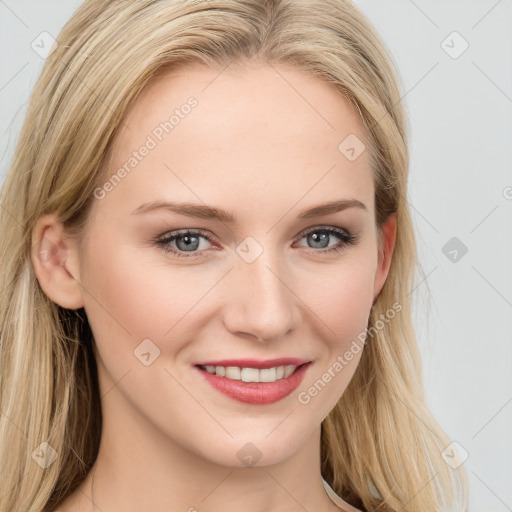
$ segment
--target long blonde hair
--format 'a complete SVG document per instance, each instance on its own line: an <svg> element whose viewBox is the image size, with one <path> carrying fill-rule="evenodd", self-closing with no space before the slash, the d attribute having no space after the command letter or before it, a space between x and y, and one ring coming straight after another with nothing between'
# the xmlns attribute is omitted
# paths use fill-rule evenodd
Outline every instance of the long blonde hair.
<svg viewBox="0 0 512 512"><path fill-rule="evenodd" d="M372 309L368 325L369 335L358 368L344 394L322 424L322 474L338 495L362 510L428 511L467 510L467 478L462 465L453 470L440 453L451 442L424 404L421 364L411 317L411 296L415 271L421 271L407 200L407 185L409 160L406 119L401 101L399 75L386 47L364 15L348 0L140 0L134 1L86 0L59 34L57 46L47 60L32 95L13 161L2 190L0 218L0 285L2 289L0 313L0 510L36 512L52 510L82 482L97 456L102 422L92 335L84 310L66 310L50 300L38 284L31 261L31 234L39 216L56 212L70 233L81 234L112 142L125 114L146 84L158 74L181 64L200 62L216 68L248 61L291 64L337 87L361 116L369 136L375 185L376 222L379 228L391 212L397 212L397 240L388 278ZM57 454L56 460L45 468L34 460L45 441ZM401 305L399 314L385 323L381 319L395 302Z"/></svg>

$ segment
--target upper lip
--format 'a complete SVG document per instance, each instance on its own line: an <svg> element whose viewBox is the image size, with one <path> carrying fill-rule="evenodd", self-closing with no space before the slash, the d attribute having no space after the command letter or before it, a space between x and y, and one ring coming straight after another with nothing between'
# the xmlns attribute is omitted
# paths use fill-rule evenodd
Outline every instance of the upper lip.
<svg viewBox="0 0 512 512"><path fill-rule="evenodd" d="M244 359L235 359L212 361L204 361L194 364L197 366L213 366L234 367L249 368L264 369L282 366L293 365L298 366L310 362L310 360L292 357L286 357L284 358L279 358L268 360Z"/></svg>

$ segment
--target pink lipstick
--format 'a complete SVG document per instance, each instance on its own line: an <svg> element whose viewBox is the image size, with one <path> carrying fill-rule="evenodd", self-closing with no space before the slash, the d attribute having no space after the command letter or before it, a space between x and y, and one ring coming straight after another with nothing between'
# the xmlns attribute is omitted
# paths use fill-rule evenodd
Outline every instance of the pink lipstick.
<svg viewBox="0 0 512 512"><path fill-rule="evenodd" d="M235 360L204 361L194 365L197 372L214 388L227 396L240 402L258 405L270 404L278 401L289 395L300 385L311 362L305 359L293 358L279 358L265 361L251 359Z"/></svg>

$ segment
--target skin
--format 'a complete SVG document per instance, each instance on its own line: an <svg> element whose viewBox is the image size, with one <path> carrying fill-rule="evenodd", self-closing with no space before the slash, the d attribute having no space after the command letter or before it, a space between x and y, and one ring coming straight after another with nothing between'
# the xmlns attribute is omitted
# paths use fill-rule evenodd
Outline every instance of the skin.
<svg viewBox="0 0 512 512"><path fill-rule="evenodd" d="M254 63L220 72L197 63L157 78L144 90L124 119L128 128L118 132L106 175L107 179L143 144L149 134L192 95L199 103L105 198L95 200L85 235L77 241L67 236L55 214L40 217L33 232L33 245L49 239L56 252L47 262L33 255L33 265L41 286L50 299L68 309L85 308L94 336L102 399L103 429L98 460L80 487L61 504L57 511L218 511L340 511L327 496L320 479L320 423L343 394L359 363L361 351L306 405L297 400L336 361L366 327L371 307L386 280L395 242L396 220L392 215L384 226L384 250L378 251L373 179L367 151L351 162L337 148L350 133L364 139L364 127L354 108L331 86L296 68ZM200 360L235 358L270 359L288 356L305 358L312 362L300 387L286 398L269 405L244 404L222 395L203 380L192 365ZM206 204L227 210L236 217L237 225L160 210L135 216L130 213L142 204L157 199ZM152 239L186 228L205 230L212 241L202 238L194 259L174 256L153 243ZM331 225L359 236L356 244L328 254L322 250L343 244L332 234L321 247L301 232ZM313 206L338 199L358 199L367 209L353 207L317 218L299 219L299 213ZM134 354L134 349L147 337L160 349L160 355L147 367ZM264 252L249 264L234 250L250 235ZM236 455L250 441L262 456L254 467L247 467ZM182 241L167 244L187 254ZM91 500L91 475L95 470L93 504Z"/></svg>

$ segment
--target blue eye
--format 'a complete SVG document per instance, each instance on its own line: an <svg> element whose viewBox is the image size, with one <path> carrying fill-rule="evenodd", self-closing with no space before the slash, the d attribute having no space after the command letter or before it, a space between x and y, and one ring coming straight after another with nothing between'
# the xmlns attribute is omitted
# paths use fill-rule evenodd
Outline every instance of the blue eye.
<svg viewBox="0 0 512 512"><path fill-rule="evenodd" d="M345 247L353 245L358 241L357 237L344 230L332 227L318 227L310 230L305 233L303 233L301 239L306 238L308 242L313 244L313 249L326 249L319 251L313 251L317 253L325 253L338 252L344 249ZM328 247L330 237L336 237L339 242L336 246Z"/></svg>
<svg viewBox="0 0 512 512"><path fill-rule="evenodd" d="M206 240L208 244L212 242L205 232L198 230L181 230L155 240L154 243L166 253L170 253L178 257L182 257L195 258L200 257L205 248L201 240ZM316 254L322 254L341 251L347 247L357 243L358 237L342 229L331 227L317 227L305 232L303 232L298 240L307 239L307 242L313 244L309 248L314 250L309 252ZM328 242L332 236L338 238L338 244L330 247Z"/></svg>
<svg viewBox="0 0 512 512"><path fill-rule="evenodd" d="M154 241L164 252L171 253L179 257L197 257L199 254L185 254L195 251L201 246L200 239L205 239L210 242L209 238L204 233L200 231L184 230ZM176 243L176 248L169 245L174 242Z"/></svg>

